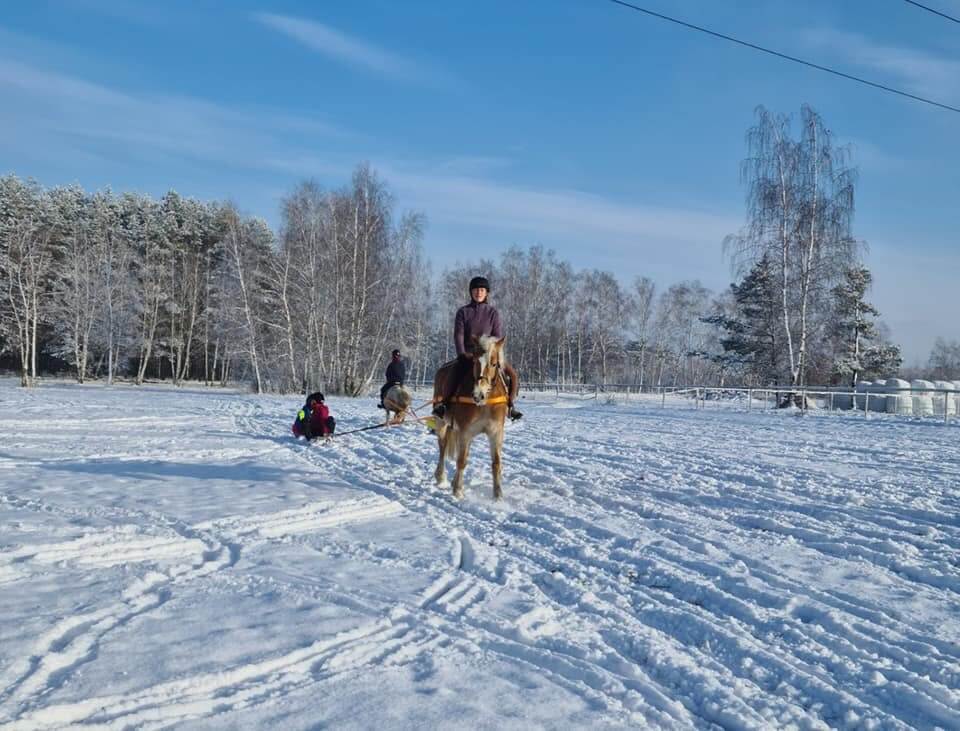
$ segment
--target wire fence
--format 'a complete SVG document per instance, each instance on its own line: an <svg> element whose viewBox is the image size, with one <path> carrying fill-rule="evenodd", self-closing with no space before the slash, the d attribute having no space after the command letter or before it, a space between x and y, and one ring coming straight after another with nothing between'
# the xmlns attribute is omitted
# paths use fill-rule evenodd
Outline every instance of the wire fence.
<svg viewBox="0 0 960 731"><path fill-rule="evenodd" d="M697 409L722 408L750 411L755 409L792 408L802 411L844 412L868 418L885 414L943 420L946 424L960 417L960 388L896 388L883 386L882 391L842 387L817 386L797 388L786 386L755 388L737 388L706 386L642 386L631 384L605 384L542 382L522 382L520 397L525 400L546 401L567 399L594 400L606 403L641 403L665 408L669 406ZM408 386L429 395L432 391L432 381L419 381Z"/></svg>

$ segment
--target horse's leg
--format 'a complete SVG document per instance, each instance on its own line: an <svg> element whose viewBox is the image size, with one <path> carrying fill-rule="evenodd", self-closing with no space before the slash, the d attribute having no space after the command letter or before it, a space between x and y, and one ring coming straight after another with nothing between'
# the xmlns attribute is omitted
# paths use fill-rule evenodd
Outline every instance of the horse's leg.
<svg viewBox="0 0 960 731"><path fill-rule="evenodd" d="M439 454L438 463L435 473L435 481L438 486L443 486L447 484L446 467L446 453L449 439L452 438L452 430L446 429L445 426L438 425L436 432L438 440Z"/></svg>
<svg viewBox="0 0 960 731"><path fill-rule="evenodd" d="M502 498L502 460L501 460L503 440L503 425L499 425L487 433L491 453L493 485L493 496L496 501Z"/></svg>
<svg viewBox="0 0 960 731"><path fill-rule="evenodd" d="M458 441L457 465L453 483L453 494L455 498L462 498L464 494L463 489L463 478L469 455L471 441L464 433Z"/></svg>

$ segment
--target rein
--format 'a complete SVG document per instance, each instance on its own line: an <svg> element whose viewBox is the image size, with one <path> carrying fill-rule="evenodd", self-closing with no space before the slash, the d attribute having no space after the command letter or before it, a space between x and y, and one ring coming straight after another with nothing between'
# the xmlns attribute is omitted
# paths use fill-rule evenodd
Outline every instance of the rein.
<svg viewBox="0 0 960 731"><path fill-rule="evenodd" d="M392 423L390 422L380 423L344 432L336 432L326 437L327 441L335 438L376 429L401 426L405 423L420 423L430 417L419 417L412 406L407 409L413 414L414 419L407 422ZM421 408L426 405L433 403L433 400L422 402L417 408Z"/></svg>

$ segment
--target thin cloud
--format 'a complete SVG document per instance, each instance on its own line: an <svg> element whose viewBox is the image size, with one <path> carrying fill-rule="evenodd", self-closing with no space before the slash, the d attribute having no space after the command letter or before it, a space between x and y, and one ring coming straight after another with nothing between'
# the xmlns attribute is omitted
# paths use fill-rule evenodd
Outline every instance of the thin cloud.
<svg viewBox="0 0 960 731"><path fill-rule="evenodd" d="M495 224L532 235L557 235L578 237L586 243L612 239L708 243L719 252L719 243L723 236L738 229L742 224L741 218L682 208L630 205L583 191L556 189L537 190L470 177L408 173L389 169L385 175L404 195L429 204L430 218L479 225Z"/></svg>
<svg viewBox="0 0 960 731"><path fill-rule="evenodd" d="M156 26L177 22L168 9L159 4L152 4L140 2L136 0L69 0L69 4L75 9L80 9L112 18L131 22L142 25Z"/></svg>
<svg viewBox="0 0 960 731"><path fill-rule="evenodd" d="M955 286L955 274L960 258L953 254L948 241L942 242L942 254L924 254L900 242L885 240L880 235L871 240L871 254L868 264L874 276L874 285L869 299L879 309L882 321L890 326L893 340L902 347L906 364L924 363L937 336L952 338L957 331L945 314L960 311L960 293Z"/></svg>
<svg viewBox="0 0 960 731"><path fill-rule="evenodd" d="M410 82L431 83L449 83L453 80L447 73L423 65L344 33L325 24L296 17L266 13L256 13L252 17L262 25L282 33L310 49L339 62L387 77Z"/></svg>
<svg viewBox="0 0 960 731"><path fill-rule="evenodd" d="M889 153L878 145L866 139L851 137L845 137L840 140L843 144L848 144L852 151L852 163L860 169L881 172L889 172L902 171L911 164L908 160Z"/></svg>
<svg viewBox="0 0 960 731"><path fill-rule="evenodd" d="M402 207L426 211L431 223L461 230L471 229L497 232L505 246L512 240L535 240L576 245L583 251L598 252L601 248L609 255L637 256L642 248L644 257L676 261L680 251L699 260L720 262L722 238L742 227L742 216L684 207L648 206L625 203L589 192L564 189L536 189L503 182L486 177L449 174L444 163L416 166L402 163L374 161L373 165L397 194ZM310 176L320 170L341 178L349 175L350 163L331 166L330 160L308 157L271 159L270 167L288 174Z"/></svg>
<svg viewBox="0 0 960 731"><path fill-rule="evenodd" d="M262 157L289 153L297 139L306 142L317 137L344 137L338 129L319 120L265 110L232 108L200 99L167 95L133 95L85 80L0 58L0 92L5 100L6 114L0 115L4 128L14 128L17 133L8 138L39 137L48 145L52 138L62 144L104 141L123 144L125 153L140 157L161 154L173 154L193 158L249 166Z"/></svg>
<svg viewBox="0 0 960 731"><path fill-rule="evenodd" d="M896 79L912 92L932 97L937 101L948 103L960 101L960 60L933 54L915 49L877 43L859 34L824 28L805 32L802 36L806 42L817 49L831 52L858 66L878 71L886 77Z"/></svg>
<svg viewBox="0 0 960 731"><path fill-rule="evenodd" d="M14 61L0 59L0 85L31 94L66 100L102 105L120 105L132 102L132 98L99 85L80 79L46 71Z"/></svg>

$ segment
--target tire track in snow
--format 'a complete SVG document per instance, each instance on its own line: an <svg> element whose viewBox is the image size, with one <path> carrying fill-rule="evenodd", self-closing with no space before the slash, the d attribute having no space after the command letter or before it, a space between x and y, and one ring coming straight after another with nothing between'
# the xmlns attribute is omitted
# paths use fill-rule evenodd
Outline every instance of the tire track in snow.
<svg viewBox="0 0 960 731"><path fill-rule="evenodd" d="M212 673L204 673L158 684L137 692L111 696L101 696L82 701L48 706L23 716L7 726L12 731L95 727L108 729L136 727L163 727L251 707L308 686L326 678L353 672L371 665L383 666L407 664L444 646L443 639L411 623L402 612L396 612L394 617L376 621L292 651Z"/></svg>
<svg viewBox="0 0 960 731"><path fill-rule="evenodd" d="M37 562L72 561L100 569L136 562L182 561L169 569L150 571L127 588L119 599L87 612L74 614L58 622L34 642L30 655L7 669L0 677L0 710L10 718L21 718L79 667L95 657L100 643L109 632L166 603L172 597L173 587L207 577L237 563L244 547L256 541L312 532L336 526L385 518L402 513L402 507L377 496L365 495L350 502L313 503L301 508L256 516L236 516L190 526L177 519L153 513L120 509L110 511L126 518L139 517L138 523L104 530L64 543L23 547L12 552L14 562L22 567L25 558ZM75 516L86 512L62 508L32 500L4 496L4 502L25 509ZM143 538L144 525L153 530L164 530L176 538ZM160 549L151 555L151 548Z"/></svg>
<svg viewBox="0 0 960 731"><path fill-rule="evenodd" d="M597 650L583 647L575 642L556 640L549 649L533 647L516 639L516 628L485 619L480 611L474 611L456 615L456 621L452 621L443 604L443 598L448 594L473 598L466 583L449 576L441 576L424 596L425 608L445 617L444 627L450 635L474 642L477 632L481 633L480 649L529 667L584 698L587 703L636 722L642 718L669 725L691 725L695 717L670 697L669 688L660 689L654 678L645 677L636 667L616 661L617 671L583 658L595 654ZM467 503L455 504L449 496L427 489L412 502L425 502L431 507L441 507L442 514L428 510L423 514L436 523L438 529L449 531L452 523L468 533L482 535L492 522L493 516L483 510L481 517L470 516L469 526L463 521L464 513L460 510L470 507ZM336 454L340 472L349 461L356 465L349 470L350 481L384 491L383 487L371 481L378 471L369 467L376 455L338 450ZM323 450L304 458L322 463L328 455ZM557 559L550 557L545 563L555 564ZM604 647L600 656L611 656ZM324 469L336 469L331 465L324 465Z"/></svg>
<svg viewBox="0 0 960 731"><path fill-rule="evenodd" d="M719 577L716 570L699 570L691 573L688 566L671 570L674 575L685 577L677 583L679 594L689 593L689 597L667 603L663 610L675 624L675 613L688 617L681 631L669 632L682 644L687 634L705 637L705 642L728 642L732 659L751 659L769 676L771 668L778 668L777 682L791 681L795 683L801 696L805 693L812 697L831 697L831 684L816 664L831 658L840 663L846 658L865 667L864 674L871 672L872 665L864 660L886 643L897 644L896 628L873 626L869 618L852 617L858 625L865 625L876 634L876 639L867 639L867 632L860 636L842 629L847 624L824 622L819 626L828 633L823 642L813 642L819 649L804 654L794 647L782 645L775 648L778 654L764 652L761 645L754 649L755 656L747 656L739 643L739 635L724 629L722 622L731 605L738 603L749 607L757 603L759 609L775 600L750 591L737 590L741 596L723 591L719 593L713 612L706 613L702 606L704 599L695 597ZM907 718L917 711L922 716L948 723L958 720L949 703L956 697L956 679L945 678L947 685L922 682L921 671L932 666L921 662L912 668L905 667L893 673L902 677L907 685L914 682L921 690L903 695L891 694L891 700L879 703L872 697L858 698L842 693L832 693L837 706L858 710L867 718L878 713L889 723L901 713ZM809 642L809 624L817 614L805 610L790 613L766 622L792 622L797 631L798 642ZM564 536L568 532L559 524L547 525L536 535L531 536L531 545L543 547L551 536ZM629 460L619 459L620 464L611 467L609 461L604 464L612 478L603 486L614 491L624 484L623 464ZM394 464L398 462L396 454L384 455L367 439L359 453L361 461L387 457ZM654 501L647 512L665 514L676 513L677 505L665 495ZM676 548L662 551L656 561L658 566L670 567L675 560L671 553L686 546L689 541L678 541ZM512 465L518 471L535 474L540 464L535 459L520 465L508 458L507 469ZM929 637L907 637L903 643L909 648L935 647L936 643L929 643ZM739 679L740 684L749 683L749 674L733 668L716 667L717 674L729 673ZM654 590L641 596L640 600L654 605L663 604L662 590ZM424 470L401 458L400 464L408 469L404 471L415 479L423 479ZM785 604L783 589L801 589L799 585L787 587L784 583L767 591ZM597 451L593 449L583 459L595 473ZM439 506L449 512L444 503L420 498L428 510ZM711 565L730 551L717 542L718 552ZM555 555L549 560L560 565L570 557ZM737 586L739 577L731 575L724 585ZM775 701L769 710L773 715L784 710ZM763 694L768 692L761 682L751 693ZM473 506L465 504L460 506L462 513L473 512ZM837 656L834 652L837 644L849 654ZM702 455L699 463L691 459L689 467L702 467ZM594 566L594 568L612 573L610 566ZM765 627L758 619L754 625L758 632ZM739 560L735 553L725 563L734 563ZM798 717L809 719L808 711L801 711ZM684 525L683 520L673 520L680 530ZM640 465L647 472L651 468L641 460ZM460 528L473 532L460 520ZM535 517L528 517L524 522L535 523ZM842 605L827 611L845 610ZM548 568L541 558L539 568ZM906 709L897 709L900 703L905 703ZM401 489L394 478L394 489ZM556 596L555 600L562 602L563 596ZM570 448L571 444L563 444L564 449ZM510 547L516 550L515 540ZM722 570L719 576L728 576ZM685 526L689 531L689 519ZM910 656L902 653L902 659ZM511 496L508 487L507 498Z"/></svg>
<svg viewBox="0 0 960 731"><path fill-rule="evenodd" d="M315 532L322 529L391 517L401 513L405 510L399 503L387 500L379 496L362 496L354 500L314 502L302 507L259 516L241 516L224 518L197 524L196 529L211 531L218 535L226 535L240 539L258 537L266 539Z"/></svg>
<svg viewBox="0 0 960 731"><path fill-rule="evenodd" d="M908 683L914 683L925 690L911 697L910 691L904 694L914 709L920 708L932 718L949 724L958 721L955 713L943 711L956 703L957 696L956 692L957 680L955 672L940 673L947 676L949 687L927 683L925 677L931 666L925 661L915 672L909 669L900 671L894 670L892 674L903 676ZM883 648L887 642L897 645L897 636L885 635L882 642L871 640L864 643L865 647L854 646L849 640L851 634L844 631L834 633L833 637L828 636L832 626L837 623L824 622L821 626L829 633L822 645L825 657L830 657L835 643L852 650L847 657L865 665L866 669L864 674L868 675L872 672L889 671L885 663L874 662L876 650ZM689 590L692 586L695 593L711 592L710 579L716 579L718 572L713 568L717 558L722 557L724 552L717 543L713 561L703 564L709 568L693 581L686 582ZM726 598L720 605L719 617L724 617L731 612ZM899 700L894 700L885 710L897 715L896 705L906 700L902 696ZM934 660L947 661L943 666L935 662L932 667L950 667L950 658L937 657L938 653L934 653ZM909 638L904 644L914 647L931 646ZM680 547L702 540L699 536L692 541L688 539L677 540ZM810 623L814 613L803 618L797 625ZM790 588L802 592L803 588L797 585ZM754 596L748 596L747 600L753 600ZM907 652L902 657L911 657ZM674 582L682 586L684 582ZM664 549L663 554L669 553Z"/></svg>

